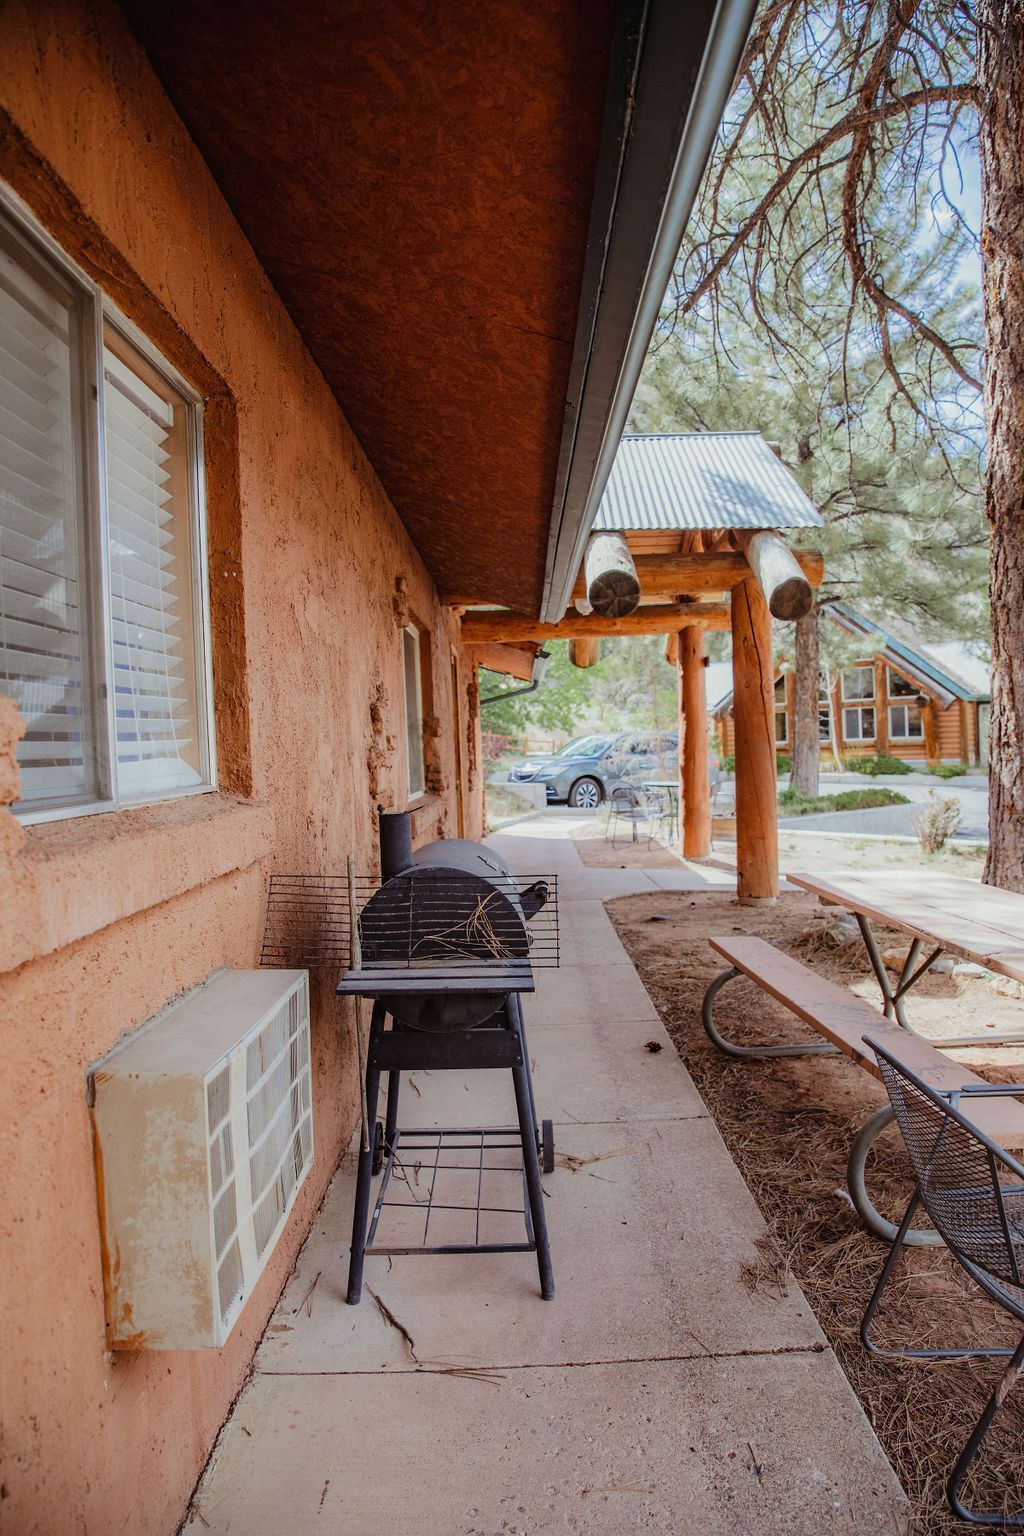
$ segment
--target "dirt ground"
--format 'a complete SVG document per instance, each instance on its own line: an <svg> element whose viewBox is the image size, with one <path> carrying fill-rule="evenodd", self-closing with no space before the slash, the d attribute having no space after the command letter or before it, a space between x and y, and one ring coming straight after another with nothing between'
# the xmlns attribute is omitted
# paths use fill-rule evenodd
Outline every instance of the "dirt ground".
<svg viewBox="0 0 1024 1536"><path fill-rule="evenodd" d="M842 1056L738 1063L713 1048L700 1023L703 990L724 965L706 944L709 934L757 933L878 1005L878 994L860 942L838 944L827 936L828 918L809 895L786 895L775 908L742 908L727 896L656 892L609 901L606 908L770 1227L750 1285L784 1286L790 1274L800 1283L912 1500L915 1533L967 1531L950 1516L944 1494L945 1480L1001 1371L1000 1362L890 1362L869 1357L859 1341L859 1322L884 1258L884 1244L863 1229L845 1190L845 1166L851 1142L869 1114L885 1099L880 1084ZM964 1344L1017 1345L1021 1327L986 1300L942 1249L913 1249L904 1260L875 1326L885 1344L941 1347ZM1024 1001L997 996L983 978L929 976L908 1002L908 1011L920 1027L949 1030L1024 1022ZM1024 1388L1002 1409L966 1498L984 1507L1018 1509L1024 1507ZM739 979L720 992L714 1015L723 1034L744 1043L808 1039L808 1031L749 982ZM911 1190L905 1156L894 1132L877 1141L867 1182L879 1208L897 1220ZM950 1053L990 1080L1024 1081L1024 1049L971 1049ZM883 934L883 950L899 954L907 939Z"/></svg>
<svg viewBox="0 0 1024 1536"><path fill-rule="evenodd" d="M919 867L944 870L977 879L981 874L985 856L976 844L959 845L953 842L936 854L925 856L915 842L897 842L893 840L828 836L810 833L791 833L780 831L780 862L782 869L827 869ZM582 861L590 867L679 867L680 857L662 842L656 842L648 849L646 824L640 826L637 844L632 844L630 827L622 823L617 830L615 846L606 838L606 816L598 813L571 831ZM716 836L710 863L717 867L735 869L735 836Z"/></svg>

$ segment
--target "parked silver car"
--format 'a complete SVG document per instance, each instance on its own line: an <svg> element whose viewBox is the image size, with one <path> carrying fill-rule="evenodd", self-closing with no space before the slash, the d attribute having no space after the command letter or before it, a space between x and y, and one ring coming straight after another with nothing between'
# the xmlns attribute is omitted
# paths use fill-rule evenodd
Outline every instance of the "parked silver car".
<svg viewBox="0 0 1024 1536"><path fill-rule="evenodd" d="M678 737L674 734L628 732L612 735L591 735L574 738L554 754L532 755L512 766L508 777L514 782L536 782L545 784L547 803L567 803L574 808L587 809L597 808L618 783L639 783L646 779L675 778L678 771Z"/></svg>

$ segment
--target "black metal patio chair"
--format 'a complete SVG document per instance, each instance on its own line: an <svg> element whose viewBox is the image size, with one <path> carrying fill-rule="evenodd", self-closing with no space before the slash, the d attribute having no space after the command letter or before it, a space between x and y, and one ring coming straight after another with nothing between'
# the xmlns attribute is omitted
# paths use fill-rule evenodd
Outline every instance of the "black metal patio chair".
<svg viewBox="0 0 1024 1536"><path fill-rule="evenodd" d="M612 789L609 801L608 822L606 826L606 840L610 839L614 848L617 844L618 829L621 820L632 826L632 843L638 842L638 826L647 816L647 810L644 798L636 788L626 785L620 785Z"/></svg>
<svg viewBox="0 0 1024 1536"><path fill-rule="evenodd" d="M880 1347L871 1339L870 1328L918 1207L922 1205L954 1258L990 1298L1024 1324L1024 1167L965 1116L960 1105L973 1098L1024 1094L1024 1085L972 1085L938 1094L868 1034L864 1039L876 1056L917 1183L862 1320L861 1339L871 1353L885 1358L917 1360L966 1359L999 1356L1010 1360L954 1466L946 1487L949 1503L957 1518L977 1525L1024 1527L1024 1510L1014 1513L970 1511L962 1502L959 1491L997 1413L1024 1372L1024 1336L1016 1348L917 1349Z"/></svg>

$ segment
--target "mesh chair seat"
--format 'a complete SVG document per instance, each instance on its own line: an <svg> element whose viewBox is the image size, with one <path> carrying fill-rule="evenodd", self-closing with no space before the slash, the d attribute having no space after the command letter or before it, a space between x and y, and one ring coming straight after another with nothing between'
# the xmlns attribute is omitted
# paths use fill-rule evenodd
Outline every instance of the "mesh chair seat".
<svg viewBox="0 0 1024 1536"><path fill-rule="evenodd" d="M953 1257L990 1297L1018 1320L1024 1322L1024 1166L973 1124L964 1111L973 1095L1024 1095L1024 1086L967 1086L953 1093L938 1094L878 1041L864 1036L875 1055L917 1182L916 1187L860 1325L862 1341L873 1353L891 1358L935 1360L999 1355L1011 1357L1009 1366L993 1391L950 1476L946 1493L957 1518L979 1525L1024 1526L1024 1512L969 1510L959 1497L963 1483L998 1410L1024 1372L1024 1337L1015 1349L888 1349L876 1345L869 1330L917 1209L922 1205Z"/></svg>

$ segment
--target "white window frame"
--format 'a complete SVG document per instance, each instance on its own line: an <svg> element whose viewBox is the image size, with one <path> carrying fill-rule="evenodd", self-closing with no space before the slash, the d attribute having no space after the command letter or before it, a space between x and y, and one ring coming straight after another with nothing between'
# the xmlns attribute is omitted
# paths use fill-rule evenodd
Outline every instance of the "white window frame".
<svg viewBox="0 0 1024 1536"><path fill-rule="evenodd" d="M868 705L874 703L876 691L873 665L864 665L844 668L841 673L841 700L842 704L859 705ZM848 695L846 680L849 675L866 675L871 678L871 693L867 694Z"/></svg>
<svg viewBox="0 0 1024 1536"><path fill-rule="evenodd" d="M874 743L877 739L877 707L875 703L870 701L866 701L861 704L844 704L842 708L842 729L844 742L857 743ZM858 719L858 726L859 734L853 735L847 730L847 715L855 714ZM874 717L874 727L869 734L864 731L864 722L863 717L866 710L870 710Z"/></svg>
<svg viewBox="0 0 1024 1536"><path fill-rule="evenodd" d="M784 707L775 707L775 743L776 747L788 745L788 709ZM780 719L782 727L782 735L779 734Z"/></svg>
<svg viewBox="0 0 1024 1536"><path fill-rule="evenodd" d="M81 639L91 681L90 716L93 728L96 792L88 798L41 806L14 804L11 808L22 824L29 825L131 808L214 792L217 784L203 440L203 399L137 326L127 318L94 281L75 264L14 193L0 183L0 231L12 237L11 244L27 247L30 259L51 267L73 291L80 318L82 353L78 391L73 407L82 460L82 519L84 524L81 583L85 593ZM192 550L192 603L196 690L196 722L201 783L140 796L120 797L117 788L117 731L111 620L111 594L104 442L104 394L103 361L105 325L117 332L183 399L187 410L190 538Z"/></svg>
<svg viewBox="0 0 1024 1536"><path fill-rule="evenodd" d="M898 703L891 703L888 707L888 723L890 740L905 743L924 742L924 724L922 710L914 698L902 698ZM902 710L906 721L906 731L897 730L893 724L893 715ZM915 713L920 729L916 734L911 734L909 728L911 710Z"/></svg>
<svg viewBox="0 0 1024 1536"><path fill-rule="evenodd" d="M426 796L426 760L424 729L426 710L424 687L424 630L412 619L402 630L403 717L406 746L406 781L407 803L412 806L420 803ZM408 712L408 681L406 659L406 636L412 638L415 661L415 677L418 707L419 735L418 761L423 781L417 788L413 784L413 754Z"/></svg>

